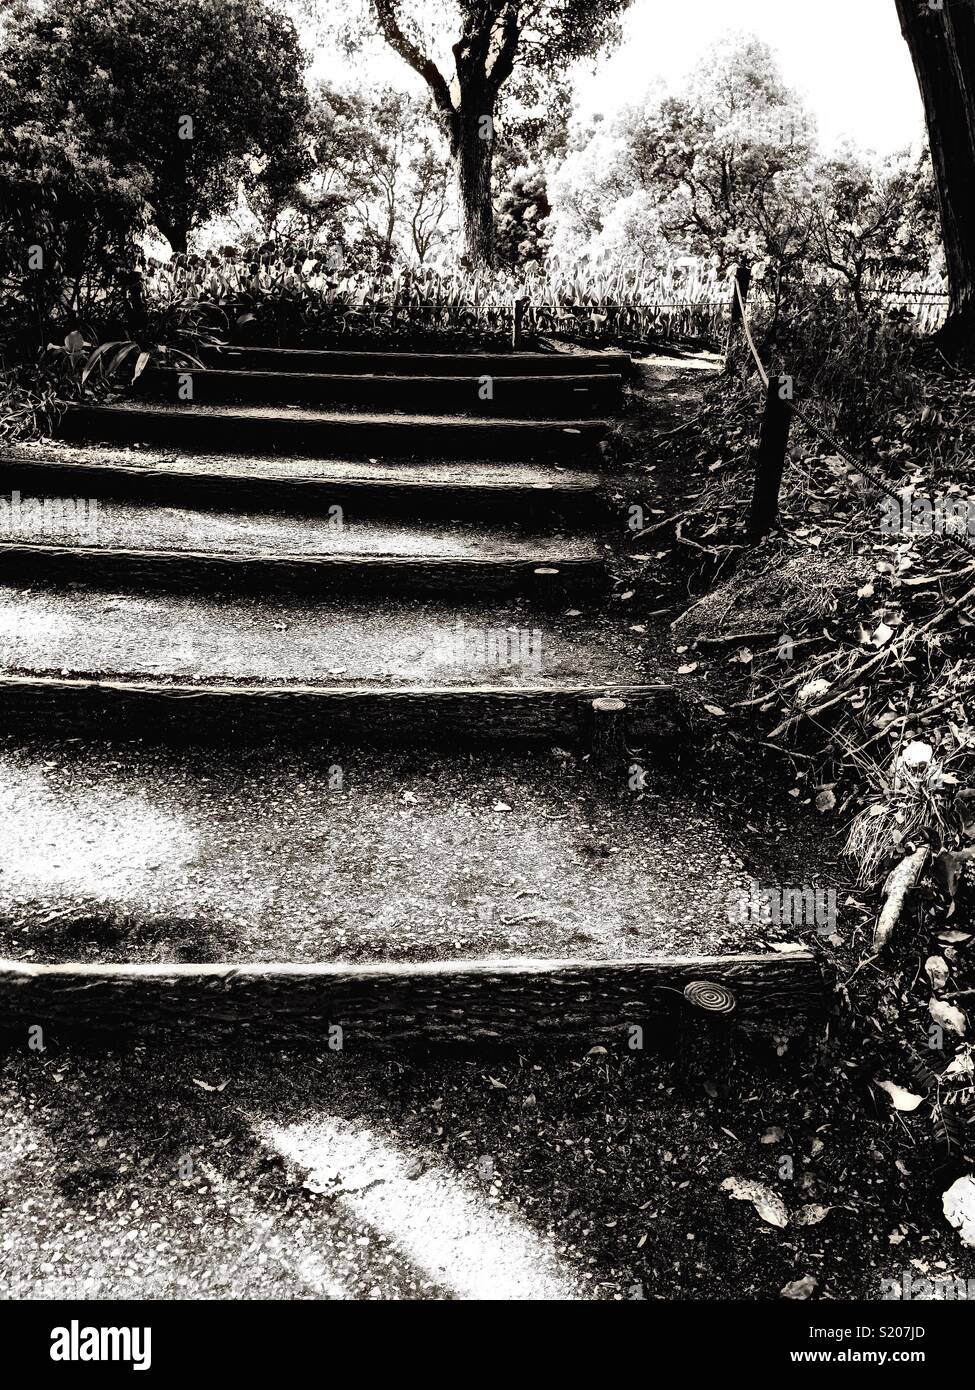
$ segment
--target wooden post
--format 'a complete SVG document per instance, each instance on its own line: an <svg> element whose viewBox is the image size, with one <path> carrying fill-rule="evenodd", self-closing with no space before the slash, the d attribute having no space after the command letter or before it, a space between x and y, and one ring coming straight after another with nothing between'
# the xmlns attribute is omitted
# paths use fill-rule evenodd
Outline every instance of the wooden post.
<svg viewBox="0 0 975 1390"><path fill-rule="evenodd" d="M592 701L593 718L590 768L597 777L610 777L624 765L627 754L625 739L626 701L611 697L600 697Z"/></svg>
<svg viewBox="0 0 975 1390"><path fill-rule="evenodd" d="M527 298L515 296L513 303L512 349L517 351L521 348L523 339L523 325L524 315Z"/></svg>
<svg viewBox="0 0 975 1390"><path fill-rule="evenodd" d="M724 370L729 371L732 350L738 335L739 327L743 320L743 306L747 304L752 271L748 264L742 264L736 267L734 281L741 296L733 289L732 293L731 310L725 355Z"/></svg>
<svg viewBox="0 0 975 1390"><path fill-rule="evenodd" d="M760 539L772 529L778 517L780 488L784 469L792 416L791 395L789 391L790 377L778 376L769 379L757 453L753 495L748 518L747 530L750 537Z"/></svg>

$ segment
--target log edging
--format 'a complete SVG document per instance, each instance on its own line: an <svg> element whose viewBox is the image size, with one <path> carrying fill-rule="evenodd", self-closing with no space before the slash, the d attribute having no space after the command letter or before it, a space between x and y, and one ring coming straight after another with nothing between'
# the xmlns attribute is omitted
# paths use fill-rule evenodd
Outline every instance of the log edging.
<svg viewBox="0 0 975 1390"><path fill-rule="evenodd" d="M248 736L255 730L296 738L353 730L360 737L413 734L421 727L477 741L499 737L537 739L562 736L570 739L590 737L593 699L607 694L627 701L628 729L634 736L661 734L660 704L676 695L671 685L613 686L320 686L297 683L274 685L163 682L144 679L94 678L32 674L0 674L0 730L93 733L103 732L106 724L119 731L129 727L141 737L183 728L192 737L218 728L221 737Z"/></svg>
<svg viewBox="0 0 975 1390"><path fill-rule="evenodd" d="M609 584L605 558L537 554L527 557L512 557L365 554L202 551L177 547L158 549L54 544L43 542L0 542L0 578L97 583L146 583L167 588L196 590L216 586L344 592L383 591L435 594L443 591L498 594L525 593L537 599L559 601L569 592L598 593Z"/></svg>
<svg viewBox="0 0 975 1390"><path fill-rule="evenodd" d="M436 962L400 964L40 964L0 960L0 1026L17 1023L110 1030L200 1019L246 1027L289 1024L304 1030L340 1029L349 1045L383 1046L405 1041L552 1044L632 1037L632 1028L715 1022L715 1016L695 1007L686 987L708 981L734 996L735 1008L721 1016L719 1025L775 1034L797 1033L825 1015L829 999L826 976L816 956L805 950L788 953L690 957L651 957L626 961L576 959Z"/></svg>
<svg viewBox="0 0 975 1390"><path fill-rule="evenodd" d="M37 487L98 498L123 498L190 505L195 501L241 510L257 506L294 509L317 515L337 505L360 514L413 515L415 507L422 506L425 515L436 514L453 518L515 516L519 519L565 515L591 521L594 513L611 511L603 478L578 482L556 471L545 485L480 479L475 472L468 479L451 481L405 477L385 479L370 477L304 477L248 472L222 472L208 468L176 469L163 463L150 465L102 461L87 462L0 453L0 475L8 487Z"/></svg>

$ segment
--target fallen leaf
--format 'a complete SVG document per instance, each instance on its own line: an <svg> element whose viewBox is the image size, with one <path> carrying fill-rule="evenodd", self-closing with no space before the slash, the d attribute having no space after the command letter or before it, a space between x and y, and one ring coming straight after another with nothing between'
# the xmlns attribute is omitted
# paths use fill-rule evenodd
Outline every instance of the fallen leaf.
<svg viewBox="0 0 975 1390"><path fill-rule="evenodd" d="M810 1274L802 1278L786 1284L780 1292L782 1297L795 1300L806 1300L811 1297L817 1285L817 1279Z"/></svg>
<svg viewBox="0 0 975 1390"><path fill-rule="evenodd" d="M932 860L932 871L936 880L948 893L951 898L955 897L958 883L962 876L967 862L975 858L975 849L970 848L959 852L946 851L939 854Z"/></svg>
<svg viewBox="0 0 975 1390"><path fill-rule="evenodd" d="M734 1200L750 1201L761 1218L769 1224L779 1228L786 1228L789 1220L787 1209L781 1199L771 1190L756 1182L730 1176L721 1183L721 1188L729 1193Z"/></svg>
<svg viewBox="0 0 975 1390"><path fill-rule="evenodd" d="M971 1248L975 1248L975 1178L971 1175L966 1175L956 1180L943 1195L943 1212L950 1225L958 1230L963 1244Z"/></svg>
<svg viewBox="0 0 975 1390"><path fill-rule="evenodd" d="M836 804L836 798L834 792L828 788L824 788L818 792L815 798L815 805L817 810L822 813L829 811L835 808Z"/></svg>
<svg viewBox="0 0 975 1390"><path fill-rule="evenodd" d="M194 1084L203 1090L210 1093L217 1092L222 1092L228 1084L227 1081L214 1085L200 1079L192 1078Z"/></svg>
<svg viewBox="0 0 975 1390"><path fill-rule="evenodd" d="M925 962L924 969L932 989L936 993L943 991L948 980L949 970L947 963L942 956L932 955Z"/></svg>
<svg viewBox="0 0 975 1390"><path fill-rule="evenodd" d="M826 693L831 687L831 682L823 678L817 678L808 682L801 687L797 696L799 703L804 704L815 698Z"/></svg>
<svg viewBox="0 0 975 1390"><path fill-rule="evenodd" d="M933 756L933 748L931 744L915 740L908 743L901 752L899 762L908 767L919 767L930 763Z"/></svg>
<svg viewBox="0 0 975 1390"><path fill-rule="evenodd" d="M793 1217L794 1224L801 1226L812 1226L820 1224L833 1208L815 1204L805 1204Z"/></svg>
<svg viewBox="0 0 975 1390"><path fill-rule="evenodd" d="M965 1016L958 1008L945 1002L932 998L929 1002L929 1013L933 1021L948 1032L958 1036L964 1036L967 1029L967 1024Z"/></svg>
<svg viewBox="0 0 975 1390"><path fill-rule="evenodd" d="M695 662L691 662L678 667L677 674L682 675L690 674L697 669L699 663Z"/></svg>
<svg viewBox="0 0 975 1390"><path fill-rule="evenodd" d="M924 1097L908 1091L889 1080L875 1082L877 1086L890 1096L895 1110L908 1113L917 1109L923 1101Z"/></svg>

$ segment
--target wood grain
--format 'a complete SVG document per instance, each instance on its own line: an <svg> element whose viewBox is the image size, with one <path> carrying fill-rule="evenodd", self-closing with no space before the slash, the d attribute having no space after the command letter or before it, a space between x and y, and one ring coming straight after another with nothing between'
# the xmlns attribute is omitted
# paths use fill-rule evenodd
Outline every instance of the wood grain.
<svg viewBox="0 0 975 1390"><path fill-rule="evenodd" d="M351 732L370 741L415 734L418 729L467 741L489 741L499 737L532 740L558 738L592 740L592 700L606 693L626 700L629 735L665 741L673 736L676 696L671 685L599 687L573 686L471 686L403 687L200 684L154 680L91 679L14 674L0 676L0 731L85 735L111 730L141 737L250 738L274 732L278 737L299 740Z"/></svg>
<svg viewBox="0 0 975 1390"><path fill-rule="evenodd" d="M604 559L539 554L524 558L459 557L420 555L236 553L173 548L160 550L37 543L0 543L0 579L7 581L136 585L171 591L315 592L319 594L396 593L431 595L528 595L537 602L560 603L573 594L598 595L609 583Z"/></svg>
<svg viewBox="0 0 975 1390"><path fill-rule="evenodd" d="M210 413L205 407L185 405L152 407L70 406L61 418L57 432L65 440L178 445L199 452L273 452L304 457L526 459L573 459L597 466L605 457L600 447L608 434L606 423L594 420L534 421L494 419L429 419L390 415L380 418L303 414L295 415L286 410L249 414L243 412Z"/></svg>
<svg viewBox="0 0 975 1390"><path fill-rule="evenodd" d="M736 1010L720 1019L727 1026L772 1033L796 1033L824 1016L829 998L824 972L811 952L789 954L675 958L655 957L624 962L572 960L363 965L230 964L184 965L47 965L0 961L0 1021L107 1029L207 1020L222 1024L320 1029L340 1025L347 1046L393 1046L406 1042L553 1045L626 1038L628 1027L711 1020L684 998L684 987L696 981L717 981L734 995Z"/></svg>

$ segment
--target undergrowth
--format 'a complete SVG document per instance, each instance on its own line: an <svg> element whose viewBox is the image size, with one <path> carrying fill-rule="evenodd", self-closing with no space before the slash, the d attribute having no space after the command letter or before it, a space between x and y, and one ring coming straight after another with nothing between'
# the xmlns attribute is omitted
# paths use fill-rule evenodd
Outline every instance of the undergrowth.
<svg viewBox="0 0 975 1390"><path fill-rule="evenodd" d="M709 707L728 729L780 750L794 771L795 795L816 808L827 834L841 834L854 883L848 903L855 926L822 942L837 971L846 1025L852 1023L880 1078L890 1078L906 1093L896 1101L910 1143L921 1119L946 1163L971 1150L975 1078L966 1007L975 987L975 957L966 866L975 855L974 646L975 540L961 524L919 533L893 521L920 498L949 500L955 520L975 495L975 387L933 347L886 321L819 314L811 303L805 316L755 335L769 368L792 375L797 406L854 456L851 464L819 431L794 418L778 527L758 546L744 536L764 390L747 351L733 353L730 371L707 391L700 415L659 442L660 450L689 463L686 504L653 528L650 546L672 547L683 558L697 594L673 627L684 669L706 669ZM891 875L918 851L924 867L887 943L875 938L874 925ZM878 482L909 504L900 513Z"/></svg>

